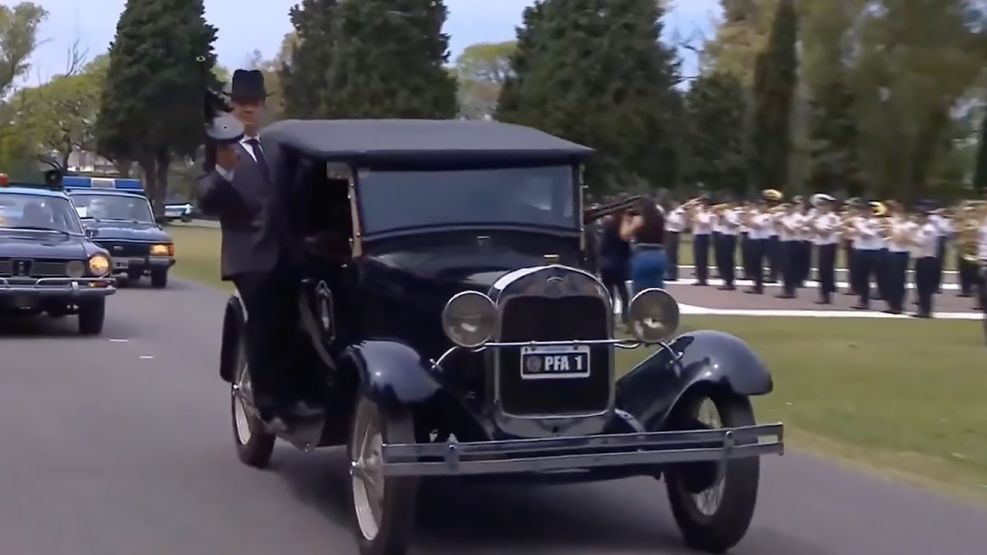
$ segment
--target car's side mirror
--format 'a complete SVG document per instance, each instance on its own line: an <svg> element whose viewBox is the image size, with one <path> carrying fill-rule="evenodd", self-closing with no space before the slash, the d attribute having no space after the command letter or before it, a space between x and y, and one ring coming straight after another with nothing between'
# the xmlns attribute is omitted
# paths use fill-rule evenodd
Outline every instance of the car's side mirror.
<svg viewBox="0 0 987 555"><path fill-rule="evenodd" d="M86 236L89 238L96 238L99 234L99 230L97 229L91 228L87 228L86 231Z"/></svg>

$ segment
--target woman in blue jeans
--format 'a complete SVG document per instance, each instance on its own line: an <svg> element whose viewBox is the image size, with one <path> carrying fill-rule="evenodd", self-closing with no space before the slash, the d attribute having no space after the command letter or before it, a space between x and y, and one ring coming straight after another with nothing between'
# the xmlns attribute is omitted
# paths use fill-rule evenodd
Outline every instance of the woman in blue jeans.
<svg viewBox="0 0 987 555"><path fill-rule="evenodd" d="M665 223L663 215L658 209L656 203L649 199L643 197L637 206L625 218L621 227L621 237L632 242L630 269L632 285L632 296L647 288L663 288L665 275L668 265L668 258L664 246Z"/></svg>

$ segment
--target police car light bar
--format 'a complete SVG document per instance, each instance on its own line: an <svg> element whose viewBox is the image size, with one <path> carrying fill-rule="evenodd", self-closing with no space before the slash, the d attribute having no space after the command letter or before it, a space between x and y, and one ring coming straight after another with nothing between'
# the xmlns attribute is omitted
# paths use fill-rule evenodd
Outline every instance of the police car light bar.
<svg viewBox="0 0 987 555"><path fill-rule="evenodd" d="M65 189L70 190L91 189L116 190L135 193L144 194L144 189L140 180L129 178L111 178L84 176L64 176L63 181Z"/></svg>

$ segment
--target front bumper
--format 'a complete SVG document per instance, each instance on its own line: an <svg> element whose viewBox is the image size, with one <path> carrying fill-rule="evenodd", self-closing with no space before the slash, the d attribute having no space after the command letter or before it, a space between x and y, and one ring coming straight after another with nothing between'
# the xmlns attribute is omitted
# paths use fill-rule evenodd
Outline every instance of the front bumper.
<svg viewBox="0 0 987 555"><path fill-rule="evenodd" d="M175 264L175 258L170 256L149 256L138 257L113 257L112 262L113 272L142 271L160 269L167 269L171 267Z"/></svg>
<svg viewBox="0 0 987 555"><path fill-rule="evenodd" d="M111 276L101 278L0 278L0 299L7 298L19 299L24 298L56 298L77 299L109 296L115 293L115 280Z"/></svg>
<svg viewBox="0 0 987 555"><path fill-rule="evenodd" d="M659 465L676 463L715 462L724 463L728 460L784 453L783 424L771 424L710 430L675 431L460 443L390 444L383 447L381 470L388 476L448 476L510 474L646 465Z"/></svg>

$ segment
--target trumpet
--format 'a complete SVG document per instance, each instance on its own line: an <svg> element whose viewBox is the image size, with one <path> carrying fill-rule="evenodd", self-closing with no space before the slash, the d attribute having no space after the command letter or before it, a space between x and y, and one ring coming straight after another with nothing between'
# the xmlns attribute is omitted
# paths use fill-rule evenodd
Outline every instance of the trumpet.
<svg viewBox="0 0 987 555"><path fill-rule="evenodd" d="M583 217L584 224L589 224L603 217L632 208L638 205L643 197L638 195L623 199L612 201L596 207L592 207L584 210Z"/></svg>

